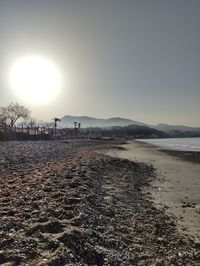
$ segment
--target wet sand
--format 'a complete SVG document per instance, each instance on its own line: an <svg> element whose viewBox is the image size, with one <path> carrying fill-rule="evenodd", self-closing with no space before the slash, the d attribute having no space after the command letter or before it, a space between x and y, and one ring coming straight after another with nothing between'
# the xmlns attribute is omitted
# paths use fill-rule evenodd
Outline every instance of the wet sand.
<svg viewBox="0 0 200 266"><path fill-rule="evenodd" d="M116 148L121 142L103 141L75 141L71 142L47 141L40 141L36 142L28 141L26 142L6 142L0 143L0 262L1 266L60 266L69 265L73 266L90 265L142 265L152 265L156 266L169 265L199 265L200 258L199 243L179 233L173 219L165 213L165 209L156 207L149 192L152 183L156 176L153 168L142 162L134 162L124 159L111 157L99 153L106 150L122 151L122 148Z"/></svg>
<svg viewBox="0 0 200 266"><path fill-rule="evenodd" d="M175 217L179 229L183 232L193 236L196 240L200 240L200 163L199 165L200 157L200 153L196 152L183 152L167 150L163 151L156 148L148 144L139 142L129 142L131 143L121 146L123 148L107 152L107 154L115 156L120 158L124 158L138 162L144 162L152 166L156 169L157 177L152 183L151 192L157 207L166 207L166 212Z"/></svg>

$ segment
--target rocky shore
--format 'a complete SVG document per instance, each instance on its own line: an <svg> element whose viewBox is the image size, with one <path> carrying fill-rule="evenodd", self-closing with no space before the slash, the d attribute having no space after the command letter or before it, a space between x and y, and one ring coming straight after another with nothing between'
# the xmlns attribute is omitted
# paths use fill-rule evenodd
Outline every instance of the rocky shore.
<svg viewBox="0 0 200 266"><path fill-rule="evenodd" d="M45 266L68 265L173 265L200 265L200 243L196 242L191 238L181 235L177 230L173 219L166 215L165 210L157 209L154 205L148 189L156 175L152 167L143 163L133 162L125 159L113 158L96 152L100 149L109 149L118 143L102 141L58 142L40 141L42 142L0 142L0 265L8 266L19 265Z"/></svg>

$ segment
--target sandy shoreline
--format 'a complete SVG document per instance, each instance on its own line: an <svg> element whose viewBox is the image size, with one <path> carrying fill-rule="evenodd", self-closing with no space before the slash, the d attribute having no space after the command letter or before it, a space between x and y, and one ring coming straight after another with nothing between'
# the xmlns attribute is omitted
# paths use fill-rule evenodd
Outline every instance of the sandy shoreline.
<svg viewBox="0 0 200 266"><path fill-rule="evenodd" d="M156 147L149 144L138 142L132 142L129 144L123 145L124 150L115 150L107 152L107 154L140 162L144 162L154 166L157 173L157 177L152 184L151 192L157 205L166 207L167 213L174 215L181 231L187 233L193 236L198 240L200 239L200 199L199 195L200 187L200 152L191 152L177 151L157 149Z"/></svg>
<svg viewBox="0 0 200 266"><path fill-rule="evenodd" d="M47 266L67 265L197 265L200 258L199 243L179 233L173 220L166 214L164 209L157 208L152 200L149 190L153 181L156 177L153 168L142 162L132 162L126 159L114 158L99 153L108 149L113 151L113 147L121 143L96 141L75 142L71 143L42 141L40 142L9 142L0 144L0 213L1 217L0 224L0 264L8 263L5 266L18 265ZM119 152L120 148L114 150Z"/></svg>
<svg viewBox="0 0 200 266"><path fill-rule="evenodd" d="M187 151L182 151L166 150L160 150L168 154L176 157L180 159L188 161L194 163L200 164L200 152L194 152L196 151L191 152Z"/></svg>

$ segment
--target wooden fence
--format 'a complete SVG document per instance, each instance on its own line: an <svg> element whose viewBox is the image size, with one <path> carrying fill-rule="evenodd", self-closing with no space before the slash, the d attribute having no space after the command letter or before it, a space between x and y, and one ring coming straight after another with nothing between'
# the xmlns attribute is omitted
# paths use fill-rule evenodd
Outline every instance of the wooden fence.
<svg viewBox="0 0 200 266"><path fill-rule="evenodd" d="M0 140L42 140L63 139L68 139L81 138L80 129L78 128L73 128L59 129L43 127L35 126L37 127L11 127L4 124L0 124Z"/></svg>

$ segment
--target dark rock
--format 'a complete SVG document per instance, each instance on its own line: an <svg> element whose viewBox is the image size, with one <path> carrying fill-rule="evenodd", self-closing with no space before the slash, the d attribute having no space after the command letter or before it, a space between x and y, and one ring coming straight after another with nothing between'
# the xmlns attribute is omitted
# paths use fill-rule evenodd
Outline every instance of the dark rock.
<svg viewBox="0 0 200 266"><path fill-rule="evenodd" d="M3 264L5 262L6 258L4 251L0 251L0 264Z"/></svg>

